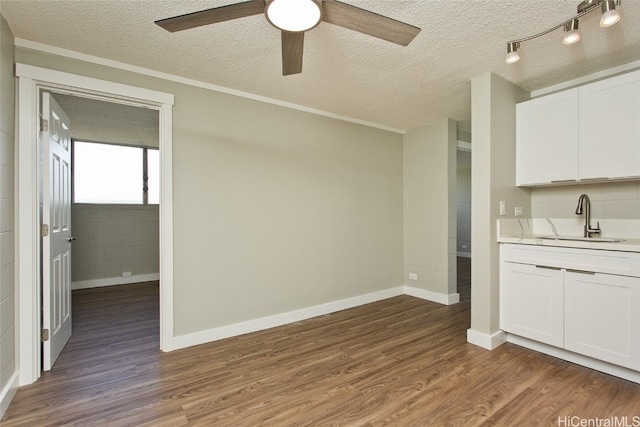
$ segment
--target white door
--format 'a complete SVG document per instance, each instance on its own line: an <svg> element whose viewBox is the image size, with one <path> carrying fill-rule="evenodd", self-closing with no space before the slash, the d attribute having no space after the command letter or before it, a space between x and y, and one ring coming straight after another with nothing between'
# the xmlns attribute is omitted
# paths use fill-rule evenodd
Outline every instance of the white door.
<svg viewBox="0 0 640 427"><path fill-rule="evenodd" d="M67 342L71 335L71 243L72 239L70 223L71 217L71 156L70 123L66 115L48 92L42 92L41 156L42 172L42 216L43 230L42 237L43 289L42 294L43 370L50 370Z"/></svg>

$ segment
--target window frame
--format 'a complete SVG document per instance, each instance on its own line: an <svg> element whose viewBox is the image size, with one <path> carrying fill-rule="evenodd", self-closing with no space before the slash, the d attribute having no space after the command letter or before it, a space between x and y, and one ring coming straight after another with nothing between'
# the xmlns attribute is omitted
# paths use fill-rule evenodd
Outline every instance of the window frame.
<svg viewBox="0 0 640 427"><path fill-rule="evenodd" d="M110 205L133 206L159 206L159 203L148 203L149 195L148 182L149 178L148 165L148 154L149 150L160 151L159 147L154 147L134 144L118 143L98 141L76 138L71 138L71 201L72 205ZM142 203L121 203L79 202L76 201L75 186L75 161L76 163L75 146L76 142L83 143L137 148L142 150L142 174L141 178L142 182ZM158 192L161 190L158 187Z"/></svg>

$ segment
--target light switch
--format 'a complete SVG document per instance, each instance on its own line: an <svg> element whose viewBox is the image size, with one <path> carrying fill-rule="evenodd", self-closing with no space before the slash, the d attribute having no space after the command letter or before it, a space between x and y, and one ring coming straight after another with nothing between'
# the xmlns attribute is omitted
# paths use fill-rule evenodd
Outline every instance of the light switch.
<svg viewBox="0 0 640 427"><path fill-rule="evenodd" d="M506 201L500 201L500 216L502 216L506 215Z"/></svg>

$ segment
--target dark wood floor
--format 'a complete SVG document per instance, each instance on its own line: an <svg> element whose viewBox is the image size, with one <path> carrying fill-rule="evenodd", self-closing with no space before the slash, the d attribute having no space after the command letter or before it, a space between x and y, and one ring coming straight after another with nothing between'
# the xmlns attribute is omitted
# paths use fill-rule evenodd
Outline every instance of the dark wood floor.
<svg viewBox="0 0 640 427"><path fill-rule="evenodd" d="M579 420L629 417L640 416L640 385L620 379L509 344L490 352L465 342L470 316L470 260L459 259L461 303L448 307L403 296L261 332L164 354L158 350L158 285L153 283L74 292L74 334L53 369L33 385L20 388L2 421L2 426L38 426L61 425L92 426L258 426L372 426L383 425L406 426L548 426L569 425L567 416Z"/></svg>

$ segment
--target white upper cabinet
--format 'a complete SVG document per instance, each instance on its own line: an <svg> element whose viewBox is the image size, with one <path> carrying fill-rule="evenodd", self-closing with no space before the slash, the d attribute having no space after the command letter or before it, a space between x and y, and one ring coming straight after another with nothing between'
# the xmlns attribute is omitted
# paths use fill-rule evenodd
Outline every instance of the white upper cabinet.
<svg viewBox="0 0 640 427"><path fill-rule="evenodd" d="M630 73L527 101L517 105L517 173L516 184L520 186L595 181L604 181L610 179L640 179L640 70Z"/></svg>
<svg viewBox="0 0 640 427"><path fill-rule="evenodd" d="M578 145L579 141L578 122L578 106L579 92L576 88L522 103L517 105L517 162L516 175L517 185L541 184L576 179L578 175Z"/></svg>
<svg viewBox="0 0 640 427"><path fill-rule="evenodd" d="M635 177L640 176L640 72L635 72L588 85L580 88L580 160L579 179L616 178Z"/></svg>

